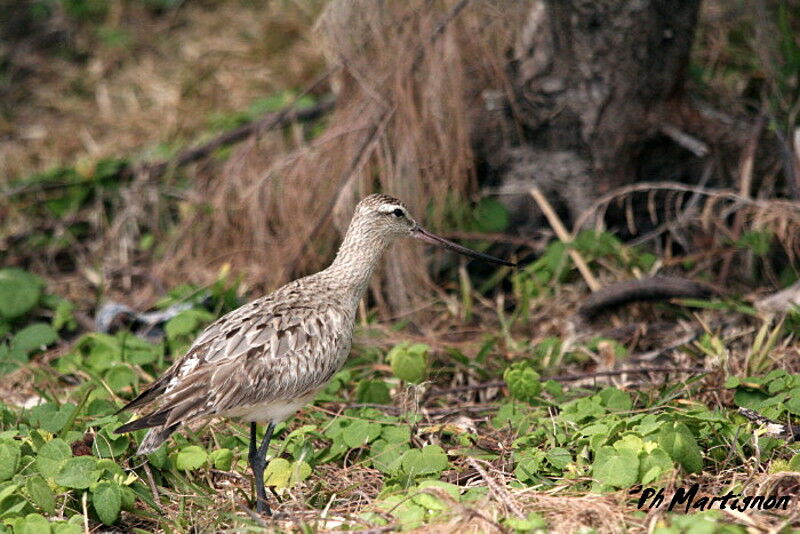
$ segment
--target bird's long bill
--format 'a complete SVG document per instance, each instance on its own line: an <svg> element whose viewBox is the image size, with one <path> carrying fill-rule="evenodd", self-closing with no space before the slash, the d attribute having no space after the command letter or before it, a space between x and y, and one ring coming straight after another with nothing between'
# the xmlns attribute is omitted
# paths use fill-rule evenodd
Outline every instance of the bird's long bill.
<svg viewBox="0 0 800 534"><path fill-rule="evenodd" d="M513 266L517 266L514 263L472 250L443 238L432 233L417 225L413 232L412 236L426 242L446 248L466 256L485 261L502 265Z"/></svg>

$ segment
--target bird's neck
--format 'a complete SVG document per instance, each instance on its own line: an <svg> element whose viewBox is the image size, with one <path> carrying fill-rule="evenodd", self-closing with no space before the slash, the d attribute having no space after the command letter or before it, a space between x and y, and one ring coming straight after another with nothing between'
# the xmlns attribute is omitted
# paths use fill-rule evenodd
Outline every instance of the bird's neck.
<svg viewBox="0 0 800 534"><path fill-rule="evenodd" d="M332 264L324 271L331 284L341 289L354 299L355 305L363 297L375 268L391 241L378 236L350 226Z"/></svg>

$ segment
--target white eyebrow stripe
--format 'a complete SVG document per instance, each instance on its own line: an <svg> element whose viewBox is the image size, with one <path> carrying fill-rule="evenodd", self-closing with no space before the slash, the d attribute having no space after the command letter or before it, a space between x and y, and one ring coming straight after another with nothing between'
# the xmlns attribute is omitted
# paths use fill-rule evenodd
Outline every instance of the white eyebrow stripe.
<svg viewBox="0 0 800 534"><path fill-rule="evenodd" d="M387 214L392 212L397 209L401 209L404 214L406 214L406 209L401 206L397 204L391 204L387 203L379 206L378 211L382 213L386 213Z"/></svg>

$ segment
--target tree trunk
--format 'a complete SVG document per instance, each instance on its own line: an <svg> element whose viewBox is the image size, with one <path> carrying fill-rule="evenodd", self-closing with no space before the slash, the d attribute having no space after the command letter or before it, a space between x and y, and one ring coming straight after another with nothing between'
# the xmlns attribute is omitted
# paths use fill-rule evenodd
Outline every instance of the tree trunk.
<svg viewBox="0 0 800 534"><path fill-rule="evenodd" d="M526 222L531 204L526 192L531 185L536 185L563 204L574 218L599 194L635 180L643 149L674 113L674 102L682 100L683 84L698 14L699 0L542 0L533 4L517 43L510 69L514 98L510 107L520 128L506 127L493 129L510 133L477 140L478 152L498 175L501 191L518 193L517 199L506 197L518 224Z"/></svg>

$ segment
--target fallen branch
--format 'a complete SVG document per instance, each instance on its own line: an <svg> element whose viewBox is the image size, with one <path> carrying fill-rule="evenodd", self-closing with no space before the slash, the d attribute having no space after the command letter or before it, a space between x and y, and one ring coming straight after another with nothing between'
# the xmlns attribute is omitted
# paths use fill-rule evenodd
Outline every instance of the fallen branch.
<svg viewBox="0 0 800 534"><path fill-rule="evenodd" d="M142 174L147 175L151 180L160 177L170 169L175 169L208 157L216 150L244 140L256 134L282 128L294 122L308 122L318 119L333 109L335 105L335 98L329 95L324 97L315 105L306 108L298 109L290 105L278 111L266 113L261 117L222 134L198 146L184 150L172 159L160 161L125 165L117 173L120 178L127 178ZM14 196L28 193L55 190L77 186L75 182L40 182L23 184L1 192L6 196ZM300 94L304 94L320 83L326 77L321 77Z"/></svg>
<svg viewBox="0 0 800 534"><path fill-rule="evenodd" d="M589 319L606 309L637 301L667 300L673 298L702 298L720 292L708 285L676 277L655 277L643 279L627 280L609 285L589 295L580 306L579 313L583 318Z"/></svg>
<svg viewBox="0 0 800 534"><path fill-rule="evenodd" d="M486 483L491 494L518 518L522 519L526 517L522 512L519 507L505 487L505 486L489 475L489 474L479 463L475 458L468 456L466 459L471 468L477 472Z"/></svg>
<svg viewBox="0 0 800 534"><path fill-rule="evenodd" d="M800 426L796 426L789 424L779 423L763 416L754 411L743 407L738 408L739 413L749 420L760 425L764 425L767 437L772 437L782 439L786 441L800 441Z"/></svg>
<svg viewBox="0 0 800 534"><path fill-rule="evenodd" d="M292 106L288 106L279 111L267 113L260 118L244 124L233 130L226 132L211 140L196 147L185 150L178 154L174 159L153 163L146 163L126 169L132 174L145 173L152 179L164 174L168 169L184 166L207 157L220 148L239 142L256 134L281 128L294 122L307 122L315 120L332 110L335 105L335 98L329 95L325 97L317 104L306 108L298 109Z"/></svg>

